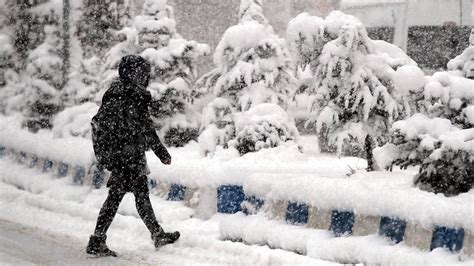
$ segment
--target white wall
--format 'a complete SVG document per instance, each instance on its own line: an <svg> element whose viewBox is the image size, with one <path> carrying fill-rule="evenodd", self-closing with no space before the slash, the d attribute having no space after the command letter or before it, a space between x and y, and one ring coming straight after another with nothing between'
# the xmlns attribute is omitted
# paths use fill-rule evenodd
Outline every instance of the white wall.
<svg viewBox="0 0 474 266"><path fill-rule="evenodd" d="M349 1L343 1L341 6L343 11L357 17L368 27L383 26L395 26L394 44L406 50L408 27L415 25L442 25L446 22L453 22L459 25L474 25L473 10L474 4L474 0L410 0L402 1L398 0L391 2L385 1L369 1L362 5L363 2Z"/></svg>
<svg viewBox="0 0 474 266"><path fill-rule="evenodd" d="M385 1L377 4L377 1L373 1L365 5L361 4L363 2L344 2L341 6L343 11L357 17L368 26L395 26L397 19L402 19L405 15L405 8L407 13L407 25L442 25L446 22L454 22L458 25L474 25L473 11L474 0L407 0L405 1L395 1L392 3Z"/></svg>
<svg viewBox="0 0 474 266"><path fill-rule="evenodd" d="M473 25L472 10L473 0L409 0L408 2L407 16L409 25L443 25L444 22L450 21L454 22L458 25ZM461 19L461 13L462 15L462 22Z"/></svg>

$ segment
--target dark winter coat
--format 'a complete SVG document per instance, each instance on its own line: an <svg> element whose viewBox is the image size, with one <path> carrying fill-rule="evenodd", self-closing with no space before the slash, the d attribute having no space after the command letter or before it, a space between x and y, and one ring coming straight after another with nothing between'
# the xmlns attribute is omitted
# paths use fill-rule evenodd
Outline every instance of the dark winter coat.
<svg viewBox="0 0 474 266"><path fill-rule="evenodd" d="M145 151L151 148L162 162L172 159L170 155L159 139L153 126L148 109L151 101L151 94L145 89L148 83L150 73L149 66L141 57L135 56L129 56L123 58L119 69L120 79L113 82L110 87L103 96L101 108L100 112L104 112L105 116L114 117L108 124L111 128L116 129L114 133L115 137L114 147L118 147L117 152L113 159L113 163L111 168L112 174L107 184L108 187L131 192L141 191L146 192L148 191L146 176L149 172L146 161Z"/></svg>

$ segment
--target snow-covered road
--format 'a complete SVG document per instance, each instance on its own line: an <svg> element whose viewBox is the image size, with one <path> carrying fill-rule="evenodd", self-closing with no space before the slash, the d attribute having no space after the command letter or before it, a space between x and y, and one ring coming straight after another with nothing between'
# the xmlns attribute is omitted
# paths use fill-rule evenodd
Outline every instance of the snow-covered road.
<svg viewBox="0 0 474 266"><path fill-rule="evenodd" d="M220 240L218 218L207 221L192 218L192 210L177 202L169 202L153 195L152 200L158 218L162 223L165 230L178 230L182 232L182 239L173 245L166 246L157 251L153 247L149 234L136 212L132 195L127 195L122 204L109 232L108 245L120 254L120 258L90 258L85 253L88 236L92 232L99 209L106 196L107 189L94 190L86 186L73 186L71 178L56 179L35 169L29 169L6 158L1 158L0 166L0 264L100 264L104 263L133 264L261 264L333 264L328 262L314 259L287 251L271 249L266 246L250 246L240 243Z"/></svg>

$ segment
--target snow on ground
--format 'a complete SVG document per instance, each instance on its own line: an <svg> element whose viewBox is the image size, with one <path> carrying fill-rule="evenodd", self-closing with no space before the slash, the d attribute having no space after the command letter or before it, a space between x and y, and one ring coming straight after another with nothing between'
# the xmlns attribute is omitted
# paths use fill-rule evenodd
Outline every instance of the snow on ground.
<svg viewBox="0 0 474 266"><path fill-rule="evenodd" d="M291 174L306 175L311 174L316 176L333 177L345 177L354 170L364 169L367 165L365 160L353 157L348 157L341 159L335 156L317 154L317 142L316 137L302 136L301 141L304 146L304 153L300 152L297 146L281 146L271 149L265 149L255 153L249 153L241 157L236 150L230 149L226 150L218 147L213 157L201 157L197 143L190 143L186 147L169 150L174 162L169 166L162 165L157 157L151 152L147 153L149 164L152 174L162 181L171 182L192 186L215 186L225 184L243 184L251 175L276 174Z"/></svg>
<svg viewBox="0 0 474 266"><path fill-rule="evenodd" d="M114 263L127 264L131 262L122 258L107 258L95 260L88 258L84 251L83 244L76 239L66 236L57 235L47 231L42 230L37 227L28 227L17 223L13 223L5 220L0 220L0 248L0 264L23 265L48 264L48 265L59 264L69 265L76 264L106 263L110 264Z"/></svg>
<svg viewBox="0 0 474 266"><path fill-rule="evenodd" d="M34 263L75 263L164 264L321 264L329 264L327 262L280 250L273 250L265 246L248 246L244 244L220 240L219 223L217 219L207 221L191 218L193 211L179 202L170 202L152 195L152 203L158 218L165 230L180 230L183 236L178 242L155 251L147 229L139 218L134 207L133 195L127 194L109 231L108 245L122 255L117 259L112 258L90 259L84 256L88 238L93 231L99 209L107 194L107 189L94 190L88 186L73 186L70 178L56 179L35 169L28 169L7 158L1 158L0 163L0 238L9 240L0 245L0 263ZM33 245L44 241L44 245Z"/></svg>

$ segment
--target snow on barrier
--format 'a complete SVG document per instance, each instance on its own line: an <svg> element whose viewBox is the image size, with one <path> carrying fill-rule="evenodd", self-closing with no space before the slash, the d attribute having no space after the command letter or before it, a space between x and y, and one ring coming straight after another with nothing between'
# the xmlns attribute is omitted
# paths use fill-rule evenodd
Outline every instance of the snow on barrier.
<svg viewBox="0 0 474 266"><path fill-rule="evenodd" d="M263 175L241 178L238 184L231 184L228 178L216 183L214 179L206 185L200 186L185 179L174 178L163 180L158 177L159 183L151 178L150 187L163 192L170 201L182 201L195 210L195 217L206 219L217 213L230 214L228 230L223 229L221 233L224 238L236 239L251 243L265 244L307 254L306 247L285 246L283 239L272 239L272 235L264 239L259 239L244 233L246 226L258 227L259 223L250 225L239 223L240 231L231 226L238 218L241 211L251 217L262 214L270 220L282 221L297 228L317 229L327 232L337 238L350 236L357 237L377 234L386 238L394 245L403 242L405 245L428 251L443 248L467 257L474 256L474 226L471 217L473 209L467 210L463 207L448 206L442 196L429 195L429 200L417 195L418 190L404 192L396 191L385 192L368 190L364 191L364 187L357 187L357 175L351 179L317 178L304 178L280 174ZM41 145L16 144L13 148L7 147L9 139L1 138L0 143L0 157L11 156L18 162L31 168L36 167L45 172L49 172L57 178L71 177L74 185L91 185L99 189L106 181L108 173L95 165L90 155L91 150L79 152L74 155L57 152L49 153L38 148L58 147L61 143ZM450 217L436 213L436 208L432 208L424 213L413 212L410 208L414 204L424 206L440 205L459 215ZM84 147L82 143L62 143L66 149L72 147ZM401 198L408 204L401 204ZM30 147L35 147L31 153ZM169 182L175 180L179 182Z"/></svg>

